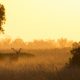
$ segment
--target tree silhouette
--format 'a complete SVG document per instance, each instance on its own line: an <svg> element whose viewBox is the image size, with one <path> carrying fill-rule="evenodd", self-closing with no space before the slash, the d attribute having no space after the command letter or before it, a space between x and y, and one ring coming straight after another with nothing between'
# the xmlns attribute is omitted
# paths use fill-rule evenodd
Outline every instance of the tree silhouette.
<svg viewBox="0 0 80 80"><path fill-rule="evenodd" d="M71 50L72 58L70 58L69 62L69 66L80 66L80 41L79 43L75 42L75 44L74 42Z"/></svg>
<svg viewBox="0 0 80 80"><path fill-rule="evenodd" d="M20 54L20 53L22 49L21 47L19 50L17 50L13 48L11 48L17 55Z"/></svg>
<svg viewBox="0 0 80 80"><path fill-rule="evenodd" d="M5 10L4 5L0 4L0 31L3 32L4 32L3 26L2 26L5 22L6 18L5 20Z"/></svg>

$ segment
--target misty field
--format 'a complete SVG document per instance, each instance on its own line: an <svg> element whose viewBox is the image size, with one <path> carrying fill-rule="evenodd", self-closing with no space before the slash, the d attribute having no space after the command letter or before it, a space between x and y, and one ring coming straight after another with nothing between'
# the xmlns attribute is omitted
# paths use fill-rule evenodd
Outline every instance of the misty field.
<svg viewBox="0 0 80 80"><path fill-rule="evenodd" d="M69 49L63 48L65 49L60 49L44 50L25 50L21 51L21 53L17 55L15 53L8 50L7 51L5 50L3 54L2 52L4 51L0 51L1 52L0 59L0 80L80 80L80 69L78 68L65 68L65 64L68 63L69 59L71 56L69 52Z"/></svg>

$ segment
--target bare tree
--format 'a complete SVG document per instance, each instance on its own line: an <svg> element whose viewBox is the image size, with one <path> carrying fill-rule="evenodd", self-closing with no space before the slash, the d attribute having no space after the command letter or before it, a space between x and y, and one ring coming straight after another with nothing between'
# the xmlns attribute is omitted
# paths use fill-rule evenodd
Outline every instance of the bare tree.
<svg viewBox="0 0 80 80"><path fill-rule="evenodd" d="M21 48L18 50L17 50L13 48L11 48L17 55L20 54L22 48Z"/></svg>

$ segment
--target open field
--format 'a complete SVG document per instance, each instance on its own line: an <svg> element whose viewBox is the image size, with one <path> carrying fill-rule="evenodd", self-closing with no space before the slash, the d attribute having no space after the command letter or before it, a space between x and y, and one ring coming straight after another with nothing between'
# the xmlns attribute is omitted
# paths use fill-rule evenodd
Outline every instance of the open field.
<svg viewBox="0 0 80 80"><path fill-rule="evenodd" d="M25 50L23 51L19 54L18 55L12 52L12 53L9 51L5 51L4 50L3 57L1 52L0 61L0 80L80 80L79 73L80 75L80 70L79 68L75 68L67 69L64 67L65 63L67 63L70 57L69 49L56 49L52 50L27 50L27 51ZM23 55L24 51L26 55L24 56L23 57L24 53ZM31 55L35 55L33 56L29 56L29 54ZM16 58L11 56L17 56ZM6 52L8 53L6 54L5 52ZM77 75L75 75L76 73ZM77 78L75 77L77 76Z"/></svg>

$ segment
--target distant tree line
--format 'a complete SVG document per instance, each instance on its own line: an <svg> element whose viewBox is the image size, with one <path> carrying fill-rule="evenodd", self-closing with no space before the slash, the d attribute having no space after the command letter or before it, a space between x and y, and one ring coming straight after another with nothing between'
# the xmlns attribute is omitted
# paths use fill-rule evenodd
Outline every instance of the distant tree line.
<svg viewBox="0 0 80 80"><path fill-rule="evenodd" d="M4 49L3 48L7 49L8 47L8 49L13 48L18 48L31 49L48 49L61 48L70 48L73 42L74 41L69 41L66 39L62 39L62 38L56 41L54 40L35 40L31 42L25 42L21 39L20 38L13 40L10 38L6 38L1 40L0 41L0 49Z"/></svg>

